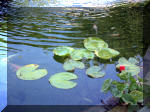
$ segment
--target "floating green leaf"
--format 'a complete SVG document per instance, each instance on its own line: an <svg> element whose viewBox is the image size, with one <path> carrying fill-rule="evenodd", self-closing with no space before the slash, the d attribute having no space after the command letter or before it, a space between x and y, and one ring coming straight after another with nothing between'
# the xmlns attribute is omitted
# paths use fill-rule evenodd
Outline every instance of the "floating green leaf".
<svg viewBox="0 0 150 112"><path fill-rule="evenodd" d="M131 73L132 76L137 75L140 71L140 67L134 64L133 64L123 57L121 58L120 58L118 62L119 64L115 66L118 68L122 65L126 66L125 67L125 71Z"/></svg>
<svg viewBox="0 0 150 112"><path fill-rule="evenodd" d="M96 55L100 58L105 59L109 59L114 57L120 54L119 52L113 49L109 48L99 48L101 49L97 49L95 52Z"/></svg>
<svg viewBox="0 0 150 112"><path fill-rule="evenodd" d="M129 60L130 63L134 64L138 64L138 60L136 58L130 57Z"/></svg>
<svg viewBox="0 0 150 112"><path fill-rule="evenodd" d="M99 38L94 37L90 37L84 40L84 44L85 48L91 51L94 51L98 49L99 48L107 48L108 46L108 44L106 42Z"/></svg>
<svg viewBox="0 0 150 112"><path fill-rule="evenodd" d="M47 72L48 73L46 69L36 69L40 66L36 64L30 64L25 66L24 66L19 69L18 69L16 74L19 79L26 80L36 80L41 78L45 76L46 74L47 76Z"/></svg>
<svg viewBox="0 0 150 112"><path fill-rule="evenodd" d="M75 82L69 80L73 80L78 78L77 75L74 74L69 72L60 72L62 73L57 73L53 75L49 78L49 83L50 81L51 85L57 88L64 89L70 89L76 86L78 84Z"/></svg>
<svg viewBox="0 0 150 112"><path fill-rule="evenodd" d="M104 76L105 74L106 73L102 72L100 67L98 66L93 66L91 67L86 70L86 74L89 76L93 77L94 78L99 78Z"/></svg>
<svg viewBox="0 0 150 112"><path fill-rule="evenodd" d="M86 49L78 49L74 50L71 54L71 58L74 60L81 60L83 58L89 59L93 59L94 57L94 53Z"/></svg>
<svg viewBox="0 0 150 112"><path fill-rule="evenodd" d="M59 46L61 47L56 47L53 51L54 54L60 56L67 56L71 54L72 52L73 50L74 52L74 49L70 47L64 46Z"/></svg>
<svg viewBox="0 0 150 112"><path fill-rule="evenodd" d="M71 71L75 69L75 68L84 69L84 67L85 67L83 62L77 61L71 59L69 60L68 60L64 63L63 68L67 71Z"/></svg>
<svg viewBox="0 0 150 112"><path fill-rule="evenodd" d="M109 79L105 80L105 82L103 84L101 91L106 93L110 88L111 87L112 79Z"/></svg>

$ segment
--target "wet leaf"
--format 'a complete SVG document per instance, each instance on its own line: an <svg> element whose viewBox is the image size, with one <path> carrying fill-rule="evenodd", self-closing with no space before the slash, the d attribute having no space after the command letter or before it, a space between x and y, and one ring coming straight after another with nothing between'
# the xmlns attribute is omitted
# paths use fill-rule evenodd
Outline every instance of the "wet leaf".
<svg viewBox="0 0 150 112"><path fill-rule="evenodd" d="M64 46L59 46L61 47L56 47L53 51L54 54L60 56L67 56L71 54L72 52L73 50L74 52L74 49L70 47Z"/></svg>
<svg viewBox="0 0 150 112"><path fill-rule="evenodd" d="M93 78L99 78L104 76L105 74L106 73L102 72L100 67L98 66L93 66L89 68L86 70L86 73L87 75L92 77Z"/></svg>
<svg viewBox="0 0 150 112"><path fill-rule="evenodd" d="M108 46L108 44L106 42L99 38L95 37L90 37L84 40L84 47L89 50L91 51L95 51L96 50L99 48L107 48Z"/></svg>
<svg viewBox="0 0 150 112"><path fill-rule="evenodd" d="M68 60L64 63L63 68L67 71L71 71L75 69L75 68L84 69L84 67L85 67L83 62L77 61L71 59L69 60Z"/></svg>
<svg viewBox="0 0 150 112"><path fill-rule="evenodd" d="M40 66L36 64L28 64L30 65L26 65L17 70L17 73L16 74L19 79L26 80L36 80L41 78L45 76L46 74L47 76L47 72L48 73L46 69L36 69Z"/></svg>
<svg viewBox="0 0 150 112"><path fill-rule="evenodd" d="M125 66L125 72L127 72L131 73L132 76L137 75L140 71L140 67L134 64L133 64L123 57L121 58L120 58L118 62L119 64L115 66L118 68L123 65Z"/></svg>
<svg viewBox="0 0 150 112"><path fill-rule="evenodd" d="M69 89L73 88L78 84L75 82L69 80L72 80L79 78L77 76L77 75L74 74L69 72L60 72L62 73L57 73L53 75L49 78L49 81L51 85L57 88L64 89Z"/></svg>
<svg viewBox="0 0 150 112"><path fill-rule="evenodd" d="M137 102L143 102L143 93L141 91L135 90L131 92L130 93L131 97Z"/></svg>
<svg viewBox="0 0 150 112"><path fill-rule="evenodd" d="M124 91L127 90L128 86L127 84L121 83L116 81L112 81L112 85L113 85L111 88L111 93L112 93L114 97L118 97L118 98L122 97Z"/></svg>
<svg viewBox="0 0 150 112"><path fill-rule="evenodd" d="M132 57L130 57L129 60L130 63L134 64L138 64L139 63L137 59Z"/></svg>
<svg viewBox="0 0 150 112"><path fill-rule="evenodd" d="M134 105L132 104L136 104L136 102L133 97L129 94L127 93L128 94L124 94L123 93L122 98L124 102Z"/></svg>
<svg viewBox="0 0 150 112"><path fill-rule="evenodd" d="M112 87L111 92L114 97L120 98L122 96L123 92L124 91L120 91L116 88L113 88Z"/></svg>
<svg viewBox="0 0 150 112"><path fill-rule="evenodd" d="M116 85L116 88L120 91L124 91L128 88L128 84L123 83L115 81L112 81L112 84ZM114 84L114 82L115 82L115 83Z"/></svg>
<svg viewBox="0 0 150 112"><path fill-rule="evenodd" d="M62 56L54 55L53 58L56 62L61 63L63 64L68 57L64 56Z"/></svg>
<svg viewBox="0 0 150 112"><path fill-rule="evenodd" d="M96 55L100 58L105 59L109 59L114 57L120 54L119 52L113 49L109 48L99 48L101 49L97 49L95 52Z"/></svg>
<svg viewBox="0 0 150 112"><path fill-rule="evenodd" d="M101 91L106 93L110 88L111 87L112 79L109 79L105 80L105 82L103 84Z"/></svg>
<svg viewBox="0 0 150 112"><path fill-rule="evenodd" d="M127 80L129 79L130 75L128 72L124 71L120 72L122 73L117 74L118 77L122 80L128 81Z"/></svg>
<svg viewBox="0 0 150 112"><path fill-rule="evenodd" d="M74 60L80 60L84 58L89 59L93 59L94 57L94 53L86 49L78 49L74 50L71 54L71 58Z"/></svg>

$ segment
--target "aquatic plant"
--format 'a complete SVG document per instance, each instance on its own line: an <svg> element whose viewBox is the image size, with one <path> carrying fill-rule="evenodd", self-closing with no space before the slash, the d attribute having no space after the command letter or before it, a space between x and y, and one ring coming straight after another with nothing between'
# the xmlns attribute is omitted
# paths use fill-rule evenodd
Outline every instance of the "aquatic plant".
<svg viewBox="0 0 150 112"><path fill-rule="evenodd" d="M84 58L89 59L93 59L94 57L94 53L86 49L78 49L74 50L71 54L71 58L74 60L80 60Z"/></svg>
<svg viewBox="0 0 150 112"><path fill-rule="evenodd" d="M63 68L67 71L73 71L75 68L84 69L84 67L85 67L83 62L77 61L70 59L68 60L64 63Z"/></svg>
<svg viewBox="0 0 150 112"><path fill-rule="evenodd" d="M85 39L83 43L85 47L85 48L80 49L76 49L66 46L62 46L56 47L53 51L54 54L61 57L65 57L68 59L62 58L65 59L63 66L63 68L67 71L72 71L77 68L80 69L84 69L85 67L84 63L82 61L78 61L84 59L94 59L95 55L96 56L103 59L109 59L119 55L119 52L113 49L109 48L108 49L108 44L103 40L99 38L95 37L90 37L86 39ZM62 72L52 75L49 79L49 81L51 85L57 88L64 89L70 89L76 86L78 84L69 80L76 79L77 79L77 76L75 74L68 72ZM32 64L31 65L27 65L20 68L17 72L17 77L24 80L35 80L45 76L47 74L47 70L45 69L40 69L36 70L39 66L40 65ZM105 74L99 66L92 66L87 69L86 72L87 75L93 78L99 78L104 76Z"/></svg>
<svg viewBox="0 0 150 112"><path fill-rule="evenodd" d="M101 89L101 91L107 93L109 91L111 92L114 97L119 98L124 102L127 104L135 105L135 104L139 103L143 103L143 82L142 78L138 76L139 70L138 66L134 65L135 64L139 63L138 62L135 58L129 58L128 62L125 58L120 58L118 62L119 64L115 67L119 68L119 66L123 65L125 66L125 70L122 70L121 73L117 74L117 75L121 80L122 81L117 81L110 79L105 80ZM134 77L135 76L137 77Z"/></svg>
<svg viewBox="0 0 150 112"><path fill-rule="evenodd" d="M55 48L53 51L54 54L60 56L69 56L74 60L81 60L83 58L89 59L93 59L94 58L94 54L96 54L97 57L104 59L109 59L115 57L120 54L119 52L113 49L109 48L108 49L108 44L103 40L99 38L95 37L90 37L86 39L85 39L83 43L84 43L84 47L86 48L82 49L74 49L70 47L64 46L60 46Z"/></svg>
<svg viewBox="0 0 150 112"><path fill-rule="evenodd" d="M28 64L30 65L26 65L18 69L16 74L19 79L26 80L36 80L41 78L47 75L47 73L48 73L46 69L36 69L40 66L36 64Z"/></svg>
<svg viewBox="0 0 150 112"><path fill-rule="evenodd" d="M118 55L119 55L119 52L113 49L109 48L99 48L101 49L97 49L95 52L96 55L100 58L105 59L109 59Z"/></svg>
<svg viewBox="0 0 150 112"><path fill-rule="evenodd" d="M121 57L118 61L118 65L115 66L118 68L123 65L124 67L125 65L125 71L131 73L132 76L137 75L140 71L140 67L136 65L138 62L135 58L131 57L128 59L130 60L128 60L123 57Z"/></svg>
<svg viewBox="0 0 150 112"><path fill-rule="evenodd" d="M105 76L105 72L100 71L103 69L98 66L93 66L91 67L86 70L86 74L91 77L94 78L99 78Z"/></svg>
<svg viewBox="0 0 150 112"><path fill-rule="evenodd" d="M95 37L90 37L86 39L85 39L83 43L85 48L80 49L76 49L66 46L62 46L56 47L53 51L54 54L60 56L66 56L68 57L65 61L63 65L63 68L67 71L72 71L76 68L82 69L86 67L85 66L84 63L79 61L85 58L86 59L94 59L95 55L96 56L103 59L109 59L114 57L120 54L119 53L119 52L113 49L109 48L108 49L108 44L103 40L99 38ZM105 74L99 66L92 66L86 70L86 74L91 77L94 78L99 78L104 76ZM57 81L57 84L60 84L63 81L52 78L53 80L53 82ZM50 83L55 87L63 89L63 87L56 87L59 86L54 84L54 83ZM60 76L61 76L59 72L58 78ZM64 72L61 73L64 74ZM60 83L58 82L60 81ZM70 89L69 87L68 89Z"/></svg>
<svg viewBox="0 0 150 112"><path fill-rule="evenodd" d="M99 38L95 37L90 37L84 40L84 47L89 50L92 51L94 51L100 48L108 48L108 44L103 40Z"/></svg>
<svg viewBox="0 0 150 112"><path fill-rule="evenodd" d="M69 80L73 80L78 78L77 75L74 74L69 72L64 72L60 73L57 73L51 76L49 79L50 84L57 88L64 89L70 89L76 86L78 84L75 82Z"/></svg>
<svg viewBox="0 0 150 112"><path fill-rule="evenodd" d="M60 56L69 56L72 52L73 50L74 52L74 49L70 47L66 46L59 46L61 47L56 47L53 51L54 54Z"/></svg>

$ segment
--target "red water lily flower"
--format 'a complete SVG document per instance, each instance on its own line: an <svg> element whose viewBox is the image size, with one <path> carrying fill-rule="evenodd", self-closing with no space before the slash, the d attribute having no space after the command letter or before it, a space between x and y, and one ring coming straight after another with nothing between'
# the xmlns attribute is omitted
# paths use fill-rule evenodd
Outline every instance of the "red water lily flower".
<svg viewBox="0 0 150 112"><path fill-rule="evenodd" d="M119 68L120 72L121 71L125 70L125 66L123 65L122 64Z"/></svg>

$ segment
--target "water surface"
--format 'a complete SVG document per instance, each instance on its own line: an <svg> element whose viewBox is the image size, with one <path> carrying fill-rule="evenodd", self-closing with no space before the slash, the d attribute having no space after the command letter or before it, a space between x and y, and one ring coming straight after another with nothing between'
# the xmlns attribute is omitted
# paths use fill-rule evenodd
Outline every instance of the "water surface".
<svg viewBox="0 0 150 112"><path fill-rule="evenodd" d="M118 7L112 9L104 8L106 9L98 8L85 8L13 8L9 14L8 23L7 43L8 56L9 58L7 74L8 80L8 104L11 105L102 105L101 100L105 100L111 97L111 93L105 94L100 91L103 83L106 79L110 78L115 80L119 80L116 76L117 72L115 66L119 57L137 57L142 60L142 50L143 46L142 41L142 16L141 18L142 11L138 8ZM104 71L106 72L106 76L102 78L97 79L93 79L89 77L85 74L85 70L76 69L74 73L78 75L78 79L74 81L77 82L77 86L75 88L67 90L58 89L50 85L48 81L49 77L55 73L64 72L62 60L61 60L53 55L52 50L58 46L69 46L75 48L84 48L83 44L83 40L89 37L98 37L102 39L108 43L109 47L117 50L120 52L120 56L112 59L112 61L108 60L106 61L95 58L94 60L84 61L86 68L93 65L98 65L104 67ZM48 71L48 75L40 80L30 81L25 81L21 80L16 77L16 71L19 66L23 66L28 64L39 64L41 68L46 68ZM0 30L0 36L6 37L6 32ZM93 28L94 23L98 28L97 34ZM0 42L4 43L6 42L2 37Z"/></svg>

